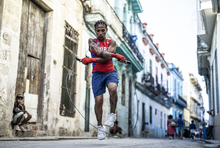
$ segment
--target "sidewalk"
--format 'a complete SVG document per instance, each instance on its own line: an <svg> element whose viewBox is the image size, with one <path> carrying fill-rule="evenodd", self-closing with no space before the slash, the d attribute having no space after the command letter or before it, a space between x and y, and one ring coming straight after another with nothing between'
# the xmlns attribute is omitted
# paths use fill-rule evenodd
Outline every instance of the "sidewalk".
<svg viewBox="0 0 220 148"><path fill-rule="evenodd" d="M81 137L65 136L48 136L46 137L31 137L19 138L15 137L9 138L0 138L0 141L50 141L65 140L83 140L87 139L85 140L92 139L97 139L97 137Z"/></svg>
<svg viewBox="0 0 220 148"><path fill-rule="evenodd" d="M205 140L207 139L203 140L206 142L204 143L211 144L212 144L216 146L220 147L220 140Z"/></svg>

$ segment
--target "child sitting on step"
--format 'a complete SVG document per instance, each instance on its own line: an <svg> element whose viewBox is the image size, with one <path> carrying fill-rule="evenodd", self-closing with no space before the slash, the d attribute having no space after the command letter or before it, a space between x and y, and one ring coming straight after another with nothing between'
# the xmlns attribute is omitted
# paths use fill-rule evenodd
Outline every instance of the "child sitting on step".
<svg viewBox="0 0 220 148"><path fill-rule="evenodd" d="M16 96L16 100L14 104L13 113L13 119L12 123L14 124L14 130L19 130L17 131L23 130L21 131L26 131L26 129L22 126L25 124L31 119L32 115L28 113L25 109L25 106L22 100L23 100L23 96L19 94L19 95Z"/></svg>

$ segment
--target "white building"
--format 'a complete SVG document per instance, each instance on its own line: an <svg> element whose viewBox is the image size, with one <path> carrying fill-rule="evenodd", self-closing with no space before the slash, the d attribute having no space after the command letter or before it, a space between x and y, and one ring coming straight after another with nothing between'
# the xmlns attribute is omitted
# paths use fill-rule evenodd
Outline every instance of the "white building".
<svg viewBox="0 0 220 148"><path fill-rule="evenodd" d="M193 74L189 73L183 73L183 79L184 77L183 86L183 94L184 98L187 102L187 106L184 110L184 119L189 123L191 123L192 120L194 120L196 125L197 129L202 128L202 123L204 116L204 112L202 117L201 110L203 107L203 98L201 97L201 93L200 91L202 90L200 85L197 79Z"/></svg>
<svg viewBox="0 0 220 148"><path fill-rule="evenodd" d="M199 74L203 76L204 76L206 84L207 92L209 96L209 108L210 110L214 109L214 138L220 140L219 131L220 133L220 103L219 78L220 66L219 62L220 56L220 50L219 52L220 46L220 12L219 14L220 1L218 0L197 0L197 35L198 35L197 40L198 45L197 50L198 66Z"/></svg>
<svg viewBox="0 0 220 148"><path fill-rule="evenodd" d="M143 50L142 52L145 59L145 63L144 70L137 74L136 92L135 99L134 103L135 108L135 112L134 116L138 115L137 120L135 116L135 122L137 121L136 129L133 134L138 137L143 136L142 131L148 131L149 137L164 137L167 129L167 116L169 115L169 111L170 105L165 103L169 99L168 95L169 77L170 71L168 66L163 56L159 51L158 44L155 45L153 41L153 35L148 35L146 31L146 23L142 24L139 18L137 16L136 21L138 25L135 28L135 33L138 38L136 42L138 47Z"/></svg>

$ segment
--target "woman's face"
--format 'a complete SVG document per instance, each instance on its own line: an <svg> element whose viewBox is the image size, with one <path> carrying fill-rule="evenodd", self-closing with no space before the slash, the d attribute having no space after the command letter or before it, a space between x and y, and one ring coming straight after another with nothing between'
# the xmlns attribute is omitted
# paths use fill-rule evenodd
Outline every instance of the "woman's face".
<svg viewBox="0 0 220 148"><path fill-rule="evenodd" d="M96 34L99 41L104 41L106 37L106 34L108 30L105 26L106 25L101 24L99 25L95 28L95 30Z"/></svg>

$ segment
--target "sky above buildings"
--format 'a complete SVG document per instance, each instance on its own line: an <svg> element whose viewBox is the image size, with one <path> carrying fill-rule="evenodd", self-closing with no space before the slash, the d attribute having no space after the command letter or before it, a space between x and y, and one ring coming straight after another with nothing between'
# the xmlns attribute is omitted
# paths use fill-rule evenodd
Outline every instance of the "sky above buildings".
<svg viewBox="0 0 220 148"><path fill-rule="evenodd" d="M154 34L154 40L153 38L154 43L159 43L159 50L161 53L165 53L165 60L169 63L174 63L176 67L180 67L180 71L184 72L193 73L198 79L203 90L202 93L206 110L208 110L208 96L206 95L205 84L202 77L198 75L197 58L197 53L196 55L197 47L197 25L196 0L183 0L185 1L177 0L140 0L144 11L143 13L139 14L141 21L147 23L147 30L148 34ZM208 117L206 114L206 120Z"/></svg>

